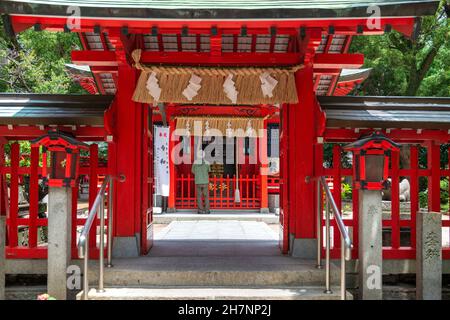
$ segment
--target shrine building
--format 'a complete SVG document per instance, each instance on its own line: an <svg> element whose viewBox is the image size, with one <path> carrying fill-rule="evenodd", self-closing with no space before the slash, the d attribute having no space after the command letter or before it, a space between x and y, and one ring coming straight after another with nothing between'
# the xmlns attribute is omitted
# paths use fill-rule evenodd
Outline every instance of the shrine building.
<svg viewBox="0 0 450 320"><path fill-rule="evenodd" d="M305 259L316 259L317 251L325 253L319 238L326 219L316 216L325 203L316 186L321 177L327 178L337 210L343 209L341 181L354 175L351 167L343 167L341 160L342 146L377 131L398 144L410 144L410 167L399 167L399 151L393 150L388 173L392 183L391 213L383 221L388 243L383 246L383 260L414 260L416 253L416 214L419 209L419 179L428 180L428 210L441 211L440 179L450 175L450 168L440 166L440 146L450 142L450 98L347 96L370 76L371 69L364 69L364 54L349 51L354 36L368 37L396 31L407 37L416 37L419 17L435 14L439 1L422 0L402 1L385 0L319 1L191 1L187 0L111 1L96 0L58 1L14 1L0 0L0 11L7 34L13 37L32 27L35 31L70 32L78 34L82 49L72 51L67 73L89 93L82 95L0 94L0 165L2 176L1 213L7 216L6 259L47 259L47 247L39 244L39 228L48 225L47 217L40 214L38 190L42 177L39 146L33 144L29 155L22 155L17 141L33 141L53 130L68 133L81 142L104 142L107 146L107 155L102 158L97 144L89 144L89 156L81 157L78 174L83 178L72 186L72 259L80 258L77 246L79 231L89 219L77 215L77 195L84 180L89 190L89 204L92 208L104 179L114 180L114 189L106 205L115 208L110 227L112 258L144 256L152 251L154 207L165 205L168 212L196 211L196 190L191 169L198 150L211 151L212 158L209 191L212 212L279 214L280 233L279 250L283 254ZM358 259L358 190L353 188L353 213L343 219L352 239L351 259ZM411 187L410 212L405 219L400 209L399 181L409 176ZM20 214L18 189L25 177L29 179L30 207L27 217ZM342 247L338 221L332 217L332 260L340 257ZM96 260L101 252L92 227L89 240L89 257ZM329 166L324 163L324 146L333 143L333 158ZM428 153L428 167L418 165L418 153L423 149ZM22 227L28 228L28 241L24 245L17 236ZM450 259L450 247L443 247L442 259ZM442 228L450 228L450 220L443 220ZM403 241L404 230L409 231L409 240ZM96 216L92 225L99 226L101 221ZM4 146L10 141L15 141L7 151ZM24 158L30 159L29 164L21 164Z"/></svg>

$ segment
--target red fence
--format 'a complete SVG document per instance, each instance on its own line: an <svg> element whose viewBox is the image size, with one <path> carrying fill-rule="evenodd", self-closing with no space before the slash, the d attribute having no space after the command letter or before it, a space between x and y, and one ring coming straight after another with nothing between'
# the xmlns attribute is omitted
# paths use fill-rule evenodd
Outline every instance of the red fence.
<svg viewBox="0 0 450 320"><path fill-rule="evenodd" d="M268 187L267 187L269 195L270 194L279 194L280 192L280 178L276 177L270 177L269 175L268 180Z"/></svg>
<svg viewBox="0 0 450 320"><path fill-rule="evenodd" d="M210 204L211 208L216 209L259 209L261 201L260 182L260 177L256 175L240 175L238 181L240 196L240 202L235 202L236 178L228 176L224 177L218 177L210 178L209 186ZM177 177L176 186L177 184L176 203L176 207L182 209L193 209L197 208L196 199L196 190L193 175L187 174L189 175L181 175Z"/></svg>
<svg viewBox="0 0 450 320"><path fill-rule="evenodd" d="M415 259L416 233L416 214L419 209L420 200L419 189L419 179L427 179L421 183L427 182L428 194L422 193L427 196L428 207L433 211L440 211L441 205L441 194L440 183L442 179L450 176L450 164L442 169L440 165L440 145L431 145L428 149L428 168L419 168L419 148L415 146L410 146L410 168L400 168L400 157L398 151L392 154L390 169L390 176L392 184L390 208L383 210L383 259ZM332 168L322 168L322 161L317 161L319 175L325 176L333 181L333 187L332 192L337 205L343 214L344 222L349 229L354 245L352 255L353 259L358 257L358 192L353 188L350 202L342 202L342 184L344 177L352 177L352 168L342 168L341 154L342 150L339 145L334 145L333 150ZM443 215L443 259L450 259L450 219L448 209ZM399 201L399 183L401 177L409 178L410 184L410 205L401 210L401 206L406 204ZM333 234L331 255L335 258L340 257L340 236L335 220L331 219L331 223ZM317 159L323 159L323 146L319 146L316 150Z"/></svg>
<svg viewBox="0 0 450 320"><path fill-rule="evenodd" d="M12 143L10 152L6 154L2 145L0 149L0 168L2 176L2 196L6 199L9 185L9 204L6 209L7 218L6 253L6 258L47 258L47 249L46 228L48 224L46 207L39 203L39 195L40 175L42 171L41 159L38 147L32 147L29 155L20 154L20 147L18 143ZM81 166L80 175L88 176L89 190L89 197L85 206L78 202L79 187L72 188L72 258L78 258L76 247L78 235L87 217L85 213L92 204L96 196L99 177L107 174L107 168L98 166L98 147L95 143L90 148L90 155L89 166ZM96 218L90 239L90 255L94 258L98 256L95 232L100 221ZM29 189L29 204L19 205L19 186Z"/></svg>

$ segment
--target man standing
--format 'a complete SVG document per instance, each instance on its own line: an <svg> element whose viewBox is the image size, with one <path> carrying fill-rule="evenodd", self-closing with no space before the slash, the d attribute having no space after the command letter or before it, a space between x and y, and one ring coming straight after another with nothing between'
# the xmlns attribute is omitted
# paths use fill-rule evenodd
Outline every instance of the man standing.
<svg viewBox="0 0 450 320"><path fill-rule="evenodd" d="M200 159L196 159L193 165L191 171L195 177L195 182L197 194L197 198L198 212L200 214L210 214L209 193L209 178L210 166L204 159L204 152L201 152L201 156ZM203 197L205 202L203 205Z"/></svg>

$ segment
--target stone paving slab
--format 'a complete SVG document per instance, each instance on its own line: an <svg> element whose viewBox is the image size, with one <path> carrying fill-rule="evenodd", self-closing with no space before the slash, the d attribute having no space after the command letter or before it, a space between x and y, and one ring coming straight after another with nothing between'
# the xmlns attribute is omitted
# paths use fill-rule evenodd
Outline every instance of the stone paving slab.
<svg viewBox="0 0 450 320"><path fill-rule="evenodd" d="M250 288L246 287L232 288L227 287L203 288L185 288L181 287L173 288L149 287L151 288L107 288L104 293L99 293L94 289L89 290L89 298L97 300L194 300L340 300L338 287L332 294L324 294L323 288L313 287L291 287L269 288ZM347 299L352 299L351 294L347 293ZM81 300L81 294L76 297Z"/></svg>
<svg viewBox="0 0 450 320"><path fill-rule="evenodd" d="M203 221L228 220L251 221L257 221L264 222L270 224L279 224L279 216L274 214L260 213L255 212L229 211L217 211L213 210L210 214L199 214L193 211L179 212L175 213L153 214L153 222L156 224L166 224L170 223L174 221Z"/></svg>
<svg viewBox="0 0 450 320"><path fill-rule="evenodd" d="M213 221L173 221L164 229L155 235L155 240L234 240L278 240L278 234L271 229L266 223L258 221L219 220Z"/></svg>

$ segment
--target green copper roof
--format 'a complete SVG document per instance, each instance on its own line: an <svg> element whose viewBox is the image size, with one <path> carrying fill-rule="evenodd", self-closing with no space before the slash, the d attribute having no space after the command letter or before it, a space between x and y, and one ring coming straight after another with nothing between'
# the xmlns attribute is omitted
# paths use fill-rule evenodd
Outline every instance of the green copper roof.
<svg viewBox="0 0 450 320"><path fill-rule="evenodd" d="M376 5L380 7L382 16L416 16L433 14L439 2L435 0L412 0L408 1L394 0L266 0L120 0L116 1L104 0L51 0L47 1L39 0L26 1L18 0L0 0L0 12L14 14L45 15L59 15L66 16L68 6L80 6L82 16L89 17L135 18L152 19L277 19L320 18L370 17L372 12L367 12L368 7Z"/></svg>

